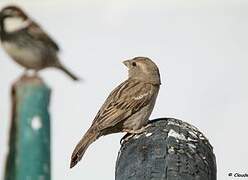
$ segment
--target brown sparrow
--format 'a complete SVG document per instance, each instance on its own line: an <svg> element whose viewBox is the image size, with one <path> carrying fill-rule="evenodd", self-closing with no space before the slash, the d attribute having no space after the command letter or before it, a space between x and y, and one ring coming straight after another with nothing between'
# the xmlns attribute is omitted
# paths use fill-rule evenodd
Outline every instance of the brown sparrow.
<svg viewBox="0 0 248 180"><path fill-rule="evenodd" d="M148 122L148 120L153 109L158 93L160 85L160 77L159 70L155 63L148 58L144 57L136 57L136 58L122 62L128 67L128 72L129 76L127 80L122 83L110 93L110 94L103 105L98 112L91 126L80 141L75 148L71 157L70 168L74 167L81 159L89 145L101 136L120 132L135 133L139 133L143 131Z"/></svg>
<svg viewBox="0 0 248 180"><path fill-rule="evenodd" d="M70 72L61 64L57 55L59 48L57 44L44 32L42 28L25 14L21 9L16 6L7 6L1 10L0 15L0 38L4 49L11 58L16 62L22 66L27 69L32 69L36 71L49 67L54 67L59 69L63 71L67 74L74 80L78 80L78 78Z"/></svg>

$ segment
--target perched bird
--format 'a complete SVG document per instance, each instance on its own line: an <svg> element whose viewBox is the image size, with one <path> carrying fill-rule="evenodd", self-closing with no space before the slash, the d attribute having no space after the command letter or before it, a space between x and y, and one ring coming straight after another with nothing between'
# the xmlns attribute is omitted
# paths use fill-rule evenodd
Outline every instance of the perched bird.
<svg viewBox="0 0 248 180"><path fill-rule="evenodd" d="M51 39L41 27L24 13L19 7L15 6L7 6L0 11L0 37L3 47L9 56L16 62L20 65L27 69L32 69L38 71L48 67L54 67L60 69L68 75L74 80L78 80L78 78L66 69L61 63L57 55L59 48L57 44Z"/></svg>
<svg viewBox="0 0 248 180"><path fill-rule="evenodd" d="M148 122L148 120L153 109L158 93L161 82L160 81L160 77L159 70L155 63L148 58L144 57L136 57L133 59L122 62L128 67L128 79L122 83L116 88L112 91L99 111L96 116L91 126L77 145L72 153L70 167L74 167L81 159L89 145L101 136L119 132L136 133L141 133L144 129Z"/></svg>

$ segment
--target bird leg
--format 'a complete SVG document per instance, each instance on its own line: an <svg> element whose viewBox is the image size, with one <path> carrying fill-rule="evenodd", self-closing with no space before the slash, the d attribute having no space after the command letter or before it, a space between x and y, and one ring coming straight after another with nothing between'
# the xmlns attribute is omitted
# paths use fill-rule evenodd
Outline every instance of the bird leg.
<svg viewBox="0 0 248 180"><path fill-rule="evenodd" d="M33 70L25 69L24 73L21 75L21 79L38 78L37 77L39 78L38 73L36 70Z"/></svg>
<svg viewBox="0 0 248 180"><path fill-rule="evenodd" d="M22 78L26 78L28 75L27 76L28 72L28 68L27 70L26 68L21 76Z"/></svg>
<svg viewBox="0 0 248 180"><path fill-rule="evenodd" d="M27 69L24 71L24 75L22 76L27 77L38 77L38 71L36 70L31 70Z"/></svg>

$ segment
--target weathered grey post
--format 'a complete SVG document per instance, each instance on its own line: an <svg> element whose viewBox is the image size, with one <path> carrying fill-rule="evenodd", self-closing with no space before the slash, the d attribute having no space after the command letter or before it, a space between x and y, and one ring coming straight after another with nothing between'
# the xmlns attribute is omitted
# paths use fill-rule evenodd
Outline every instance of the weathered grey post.
<svg viewBox="0 0 248 180"><path fill-rule="evenodd" d="M28 77L24 76L15 83L12 87L12 113L10 134L9 141L9 152L7 158L4 180L50 180L51 175L50 152L50 121L48 108L49 106L50 90L39 77Z"/></svg>
<svg viewBox="0 0 248 180"><path fill-rule="evenodd" d="M116 165L116 180L216 180L216 161L213 149L206 137L196 128L189 124L179 120L170 118L163 118L151 121L150 126L144 133L135 136L123 143L119 153Z"/></svg>

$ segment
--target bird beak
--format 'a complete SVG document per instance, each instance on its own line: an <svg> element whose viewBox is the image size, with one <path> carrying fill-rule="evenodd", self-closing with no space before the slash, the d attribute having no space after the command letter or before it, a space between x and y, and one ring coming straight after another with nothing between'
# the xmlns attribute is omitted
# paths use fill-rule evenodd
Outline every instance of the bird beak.
<svg viewBox="0 0 248 180"><path fill-rule="evenodd" d="M130 62L130 60L126 60L122 62L124 63L123 64L127 67L129 68Z"/></svg>

